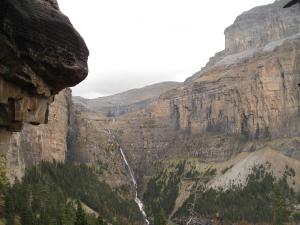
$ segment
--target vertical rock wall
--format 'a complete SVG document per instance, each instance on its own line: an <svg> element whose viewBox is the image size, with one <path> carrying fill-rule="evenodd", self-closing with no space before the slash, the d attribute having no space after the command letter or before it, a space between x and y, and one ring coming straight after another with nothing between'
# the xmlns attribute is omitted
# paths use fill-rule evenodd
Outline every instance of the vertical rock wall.
<svg viewBox="0 0 300 225"><path fill-rule="evenodd" d="M67 148L68 120L68 105L71 98L71 91L67 89L58 94L55 98L55 101L49 106L49 115L48 124L44 125L35 126L28 124L26 124L20 133L13 133L8 139L7 146L8 148L6 153L1 152L6 155L8 167L10 169L10 178L21 177L26 167L36 164L42 161L64 161L66 156Z"/></svg>
<svg viewBox="0 0 300 225"><path fill-rule="evenodd" d="M0 153L7 156L8 166L11 170L11 177L20 177L26 167L44 160L52 160L63 161L65 158L68 121L68 110L67 103L71 95L69 90L63 91L58 95L54 96L65 88L73 86L84 80L88 73L87 61L89 53L84 41L66 16L60 12L57 1L53 0L1 0L0 5ZM48 124L46 125L34 126L40 124ZM52 104L54 97L56 100Z"/></svg>

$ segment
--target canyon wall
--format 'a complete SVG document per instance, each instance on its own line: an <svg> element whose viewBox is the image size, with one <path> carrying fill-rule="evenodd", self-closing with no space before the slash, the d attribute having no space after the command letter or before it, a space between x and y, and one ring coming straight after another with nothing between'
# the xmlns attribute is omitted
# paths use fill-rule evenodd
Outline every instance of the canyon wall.
<svg viewBox="0 0 300 225"><path fill-rule="evenodd" d="M231 26L225 29L224 33L225 37L225 50L218 52L213 58L212 56L206 66L199 72L190 77L186 81L186 83L191 82L196 78L198 78L202 73L215 66L215 64L229 55L233 55L237 53L245 54L246 53L250 54L255 49L263 47L271 42L286 38L296 34L300 31L300 25L299 7L296 5L288 9L283 9L283 6L289 1L285 0L278 0L271 4L256 7L239 15Z"/></svg>
<svg viewBox="0 0 300 225"><path fill-rule="evenodd" d="M238 17L233 25L225 30L226 48L210 61L207 66L180 86L164 93L155 101L141 109L134 112L129 112L117 117L97 119L93 116L86 116L92 125L97 120L99 125L114 132L137 172L143 175L150 173L153 167L153 162L163 159L178 157L195 157L205 162L226 161L241 152L258 150L265 146L269 146L293 158L300 159L300 154L298 148L300 126L299 122L300 94L299 86L300 82L300 39L299 30L300 14L297 6L287 9L283 9L284 1L276 1L275 3L265 6L256 7ZM87 145L82 145L82 152Z"/></svg>
<svg viewBox="0 0 300 225"><path fill-rule="evenodd" d="M300 48L300 36L295 36L295 38L283 41L276 46L267 46L258 50L253 55L240 58L233 57L222 59L215 67L204 73L190 85L184 87L169 95L167 94L161 97L166 101L170 101L171 110L174 116L179 129L185 130L195 133L207 131L231 134L242 136L249 139L274 138L295 135L299 135L299 125L298 121L300 72L299 64Z"/></svg>
<svg viewBox="0 0 300 225"><path fill-rule="evenodd" d="M288 9L283 9L283 7L287 1L280 0L282 1L276 1L272 4L256 7L253 9L243 13L236 18L233 25L229 26L225 31L225 51L227 55L233 54L255 48L259 48L264 46L269 43L281 39L286 38L300 32L300 24L299 9L298 5Z"/></svg>
<svg viewBox="0 0 300 225"><path fill-rule="evenodd" d="M106 99L103 106L98 98L96 108L88 105L87 100L77 99L74 104L69 100L70 94L67 90L60 94L48 112L47 107L52 100L52 96L62 87L55 87L55 83L47 76L55 71L50 69L43 78L46 86L52 88L45 99L45 110L30 109L25 113L38 112L45 121L49 114L49 125L36 128L26 124L22 133L12 135L3 129L0 136L2 153L7 153L10 165L13 169L13 176L20 176L25 167L43 160L65 160L88 163L99 163L108 167L112 174L107 174L107 178L114 185L126 183L126 172L117 149L117 142L123 147L136 172L142 176L153 171L153 161L175 157L196 157L205 162L216 161L225 161L243 151L255 151L267 145L291 157L299 159L300 155L297 147L300 142L299 132L300 90L300 69L299 65L300 43L299 28L300 16L298 7L283 9L282 7L286 1L277 1L272 4L255 8L242 14L225 32L226 48L210 61L206 67L182 84L176 84L173 89L164 90L160 97L151 95L151 101L136 108L112 115L108 115ZM79 67L78 72L74 64L75 77L87 69L77 60L70 60ZM57 12L58 7L49 3L44 4ZM87 52L75 51L79 59ZM64 84L64 76L59 76L57 83ZM108 135L108 130L112 131L117 140ZM121 175L116 179L112 178L113 173ZM70 74L63 69L60 74ZM131 102L124 107L131 109ZM123 99L121 93L116 100ZM32 120L26 122L38 124ZM42 107L39 100L37 106ZM20 123L16 119L11 121Z"/></svg>
<svg viewBox="0 0 300 225"><path fill-rule="evenodd" d="M37 164L42 161L59 161L64 162L66 158L67 146L67 138L69 126L69 106L71 99L71 91L68 89L62 91L57 95L55 97L55 101L49 106L48 124L42 124L38 126L27 124L25 124L21 132L14 132L10 137L10 142L6 145L7 148L5 152L7 161L7 165L9 169L10 177L12 180L16 178L21 178L24 172L26 167Z"/></svg>

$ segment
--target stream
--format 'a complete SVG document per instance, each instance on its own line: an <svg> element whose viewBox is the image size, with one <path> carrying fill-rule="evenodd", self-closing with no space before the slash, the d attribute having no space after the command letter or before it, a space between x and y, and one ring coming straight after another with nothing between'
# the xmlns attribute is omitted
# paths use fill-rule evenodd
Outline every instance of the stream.
<svg viewBox="0 0 300 225"><path fill-rule="evenodd" d="M135 201L137 204L139 208L139 209L143 216L146 224L148 225L150 224L145 211L144 209L144 205L142 201L138 198L137 183L132 169L129 164L125 155L122 148L120 147L119 146L119 150L122 156L123 160L125 163L130 175L132 183L133 183L135 190Z"/></svg>

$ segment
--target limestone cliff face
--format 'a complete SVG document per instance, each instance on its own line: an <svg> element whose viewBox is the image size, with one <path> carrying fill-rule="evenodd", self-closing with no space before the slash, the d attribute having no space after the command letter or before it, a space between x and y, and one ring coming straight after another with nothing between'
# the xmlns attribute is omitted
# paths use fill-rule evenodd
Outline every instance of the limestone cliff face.
<svg viewBox="0 0 300 225"><path fill-rule="evenodd" d="M52 101L54 95L64 88L76 85L86 77L88 71L87 64L88 50L83 40L73 27L67 17L60 12L56 0L26 0L22 1L14 0L2 0L0 4L0 95L0 128L12 131L20 131L22 127L23 122L34 124L40 124L47 123L48 117L48 106Z"/></svg>
<svg viewBox="0 0 300 225"><path fill-rule="evenodd" d="M209 131L240 135L248 139L272 138L299 134L299 125L298 121L300 72L299 64L300 50L300 37L295 35L295 38L284 41L277 46L268 46L258 50L251 55L243 58L234 58L237 56L231 56L234 60L225 58L221 61L212 69L203 74L191 84L183 87L174 93L162 96L166 101L170 101L170 105L172 113L175 118L178 129L182 129L194 133Z"/></svg>
<svg viewBox="0 0 300 225"><path fill-rule="evenodd" d="M202 70L186 80L186 83L191 82L205 72L214 66L221 60L230 55L238 53L243 54L249 54L256 49L264 46L271 42L287 38L300 32L300 17L298 4L288 9L283 9L283 6L289 1L285 0L278 0L272 4L256 7L238 16L232 25L225 29L225 49L211 58L207 64Z"/></svg>
<svg viewBox="0 0 300 225"><path fill-rule="evenodd" d="M246 12L237 17L233 25L232 25L225 30L225 51L227 55L236 53L244 51L249 49L262 47L270 42L284 38L288 37L296 33L300 32L300 20L299 9L298 4L289 9L283 9L283 7L287 1L282 0L280 1L276 1L272 4L264 6L260 6Z"/></svg>
<svg viewBox="0 0 300 225"><path fill-rule="evenodd" d="M300 154L297 146L300 140L299 134L300 130L299 116L300 100L300 38L299 34L300 14L297 7L289 9L283 9L282 7L286 1L277 1L273 4L255 8L239 16L235 23L225 31L226 39L226 49L220 53L207 67L180 86L161 95L159 99L142 109L113 118L102 119L101 126L114 131L137 172L143 175L150 173L154 162L163 159L175 157L196 157L205 162L218 161L225 161L237 154L244 151L254 151L266 146L270 147L296 159L300 159Z"/></svg>
<svg viewBox="0 0 300 225"><path fill-rule="evenodd" d="M28 124L26 124L20 133L13 133L10 138L10 142L6 144L7 151L1 153L6 154L6 157L11 179L19 178L23 175L25 168L43 161L65 161L67 149L67 139L69 123L69 106L71 99L71 91L67 89L61 92L55 97L55 101L49 106L49 119L48 124L36 126Z"/></svg>

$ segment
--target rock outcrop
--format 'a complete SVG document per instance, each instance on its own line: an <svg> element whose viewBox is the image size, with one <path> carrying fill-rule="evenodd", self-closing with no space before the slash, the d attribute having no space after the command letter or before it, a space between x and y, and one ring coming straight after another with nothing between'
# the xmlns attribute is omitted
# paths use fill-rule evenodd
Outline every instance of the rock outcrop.
<svg viewBox="0 0 300 225"><path fill-rule="evenodd" d="M55 97L64 88L76 85L86 77L88 72L87 60L89 52L82 38L73 27L68 18L60 12L56 0L1 0L0 5L0 153L7 156L7 162L12 178L21 176L26 166L30 166L43 160L51 160L64 161L67 148L68 114L68 102L71 98L70 91L66 90ZM38 127L32 125L47 124Z"/></svg>
<svg viewBox="0 0 300 225"><path fill-rule="evenodd" d="M229 55L233 55L238 53L245 54L250 54L255 49L263 47L271 42L287 38L300 32L300 19L299 8L298 6L294 6L288 9L283 9L283 7L287 1L285 0L279 0L272 4L256 7L238 16L232 25L225 29L225 48L223 51L219 52L213 57L211 57L208 63L202 70L186 80L186 83L189 83L200 76L205 72L215 66L220 61Z"/></svg>
<svg viewBox="0 0 300 225"><path fill-rule="evenodd" d="M209 131L243 136L248 139L274 138L280 136L299 135L299 125L298 121L300 72L299 64L300 54L300 36L296 36L292 39L286 40L279 43L272 43L264 48L258 50L250 55L241 57L233 56L229 56L221 61L212 69L203 74L190 85L186 86L174 93L165 95L162 98L170 102L172 112L175 117L179 129L183 129L195 133Z"/></svg>
<svg viewBox="0 0 300 225"><path fill-rule="evenodd" d="M25 124L21 132L14 133L10 136L9 141L5 146L1 146L1 149L5 149L1 153L6 155L7 165L9 169L9 175L10 179L21 178L26 168L36 164L42 161L56 161L65 162L67 151L67 138L69 126L69 106L71 103L71 91L67 89L62 91L55 97L55 101L49 106L49 115L48 124L42 124L38 126L27 124Z"/></svg>
<svg viewBox="0 0 300 225"><path fill-rule="evenodd" d="M88 50L83 40L73 27L67 17L61 13L55 0L26 0L22 1L14 0L2 0L0 4L0 47L1 51L0 56L0 127L13 131L20 131L22 127L23 122L35 124L47 123L48 115L48 106L53 100L53 96L66 87L74 86L85 78L88 72L87 62Z"/></svg>
<svg viewBox="0 0 300 225"><path fill-rule="evenodd" d="M225 51L227 55L233 54L251 49L256 48L262 47L271 42L288 37L299 32L300 32L300 24L299 7L297 6L293 7L289 9L283 9L283 7L287 1L275 1L275 3L264 6L260 6L248 11L243 13L237 17L233 25L232 25L225 30Z"/></svg>

